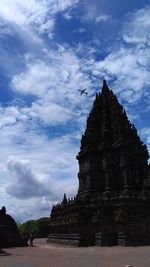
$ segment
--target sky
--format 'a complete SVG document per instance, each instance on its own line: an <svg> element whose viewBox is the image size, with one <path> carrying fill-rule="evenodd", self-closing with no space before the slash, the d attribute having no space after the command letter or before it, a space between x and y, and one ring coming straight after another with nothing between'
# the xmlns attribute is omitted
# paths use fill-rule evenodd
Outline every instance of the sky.
<svg viewBox="0 0 150 267"><path fill-rule="evenodd" d="M95 94L101 90L102 80L106 79L108 85L118 97L119 101L125 108L131 122L135 125L142 140L147 146L150 153L150 78L149 74L150 64L150 7L149 0L110 0L32 0L28 1L18 0L0 0L0 184L1 206L6 206L7 212L20 222L45 216L49 216L52 205L62 200L64 192L69 197L75 196L78 188L78 164L76 157L80 149L80 140L86 124L86 118L91 109ZM88 95L80 95L79 90L86 88Z"/></svg>

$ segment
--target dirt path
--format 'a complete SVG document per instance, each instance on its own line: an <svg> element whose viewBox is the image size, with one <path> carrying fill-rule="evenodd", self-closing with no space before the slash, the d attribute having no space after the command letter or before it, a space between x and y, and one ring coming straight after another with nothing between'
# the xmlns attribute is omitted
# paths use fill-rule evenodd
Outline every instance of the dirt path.
<svg viewBox="0 0 150 267"><path fill-rule="evenodd" d="M5 249L5 254L0 254L0 267L125 267L126 265L130 265L134 267L150 267L150 246L140 247L97 247L79 248L63 246L59 246L51 245L47 244L45 239L37 239L34 243L34 247L19 248L15 248Z"/></svg>

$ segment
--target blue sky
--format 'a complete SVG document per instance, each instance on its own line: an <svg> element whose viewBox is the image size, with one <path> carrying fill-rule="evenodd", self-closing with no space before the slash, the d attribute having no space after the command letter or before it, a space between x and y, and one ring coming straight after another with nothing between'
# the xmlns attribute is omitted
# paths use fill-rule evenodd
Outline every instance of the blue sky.
<svg viewBox="0 0 150 267"><path fill-rule="evenodd" d="M124 105L130 120L134 123L142 140L146 143L150 152L150 124L149 120L150 106L150 79L149 75L150 49L150 6L148 0L134 0L130 1L110 0L31 0L27 2L20 0L0 0L0 7L0 146L1 150L0 157L0 182L1 204L6 206L8 212L18 220L23 221L44 216L49 216L51 206L62 199L64 191L69 198L77 193L78 181L77 177L78 169L76 158L80 145L80 139L85 127L86 119L92 105L95 93L101 89L102 81L104 76L109 86L118 97L120 102ZM80 96L78 89L87 88L88 94Z"/></svg>

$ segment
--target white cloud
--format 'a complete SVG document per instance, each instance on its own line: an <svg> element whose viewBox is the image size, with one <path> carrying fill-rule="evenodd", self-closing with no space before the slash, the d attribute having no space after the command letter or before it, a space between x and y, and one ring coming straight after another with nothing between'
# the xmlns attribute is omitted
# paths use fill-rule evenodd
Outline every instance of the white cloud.
<svg viewBox="0 0 150 267"><path fill-rule="evenodd" d="M123 48L125 49L121 49L118 51L112 52L109 56L102 61L98 63L96 63L96 67L93 71L98 70L102 73L104 77L110 78L114 76L118 79L114 82L114 87L118 88L118 90L122 91L122 98L126 99L127 101L134 102L141 98L142 94L143 96L144 91L142 91L143 88L148 86L149 84L149 80L148 63L147 59L148 55L145 50L141 49L135 49L133 48L129 49Z"/></svg>
<svg viewBox="0 0 150 267"><path fill-rule="evenodd" d="M106 22L111 19L111 15L107 13L105 13L105 9L103 8L102 7L102 3L98 3L98 2L96 3L92 1L84 1L83 7L84 13L83 17L82 18L83 21L85 21L97 23L102 23Z"/></svg>
<svg viewBox="0 0 150 267"><path fill-rule="evenodd" d="M72 18L71 14L67 12L66 11L63 15L63 17L67 20L71 20Z"/></svg>
<svg viewBox="0 0 150 267"><path fill-rule="evenodd" d="M49 180L45 179L44 178L42 174L36 175L33 170L29 161L30 160L24 159L18 159L15 157L9 157L7 165L8 170L10 171L11 175L15 177L15 180L10 184L8 185L6 189L8 194L9 194L16 197L17 198L25 199L33 197L43 196L52 194L51 189L50 191L51 185L50 178ZM42 181L38 180L42 178Z"/></svg>
<svg viewBox="0 0 150 267"><path fill-rule="evenodd" d="M76 30L76 32L83 33L87 32L88 31L84 28L78 28L80 29Z"/></svg>
<svg viewBox="0 0 150 267"><path fill-rule="evenodd" d="M5 127L8 125L14 124L19 120L25 121L27 118L26 114L21 113L19 109L15 106L11 106L4 108L5 107L0 107L0 128Z"/></svg>
<svg viewBox="0 0 150 267"><path fill-rule="evenodd" d="M16 221L17 222L22 223L28 220L37 219L39 219L39 217L49 217L50 213L50 210L53 204L57 203L54 200L54 202L49 200L49 197L45 196L46 197L39 197L27 199L19 199L20 205L17 205L17 203L11 203L11 200L9 206L6 207L6 212L12 216ZM12 195L11 198L12 200Z"/></svg>
<svg viewBox="0 0 150 267"><path fill-rule="evenodd" d="M139 10L132 14L130 14L130 16L127 22L125 23L124 30L123 38L125 42L130 43L143 45L144 43L147 47L148 44L150 44L150 35L149 31L150 25L150 18L149 20L150 14L150 7L148 6L144 8Z"/></svg>
<svg viewBox="0 0 150 267"><path fill-rule="evenodd" d="M31 162L35 169L37 173L45 173L45 175L49 174L53 177L57 177L58 181L66 173L66 179L74 175L76 176L75 172L76 160L74 160L78 149L74 144L74 135L57 136L49 139L47 135L39 129L35 128L35 127L31 120L29 125L29 122L23 123L20 121L15 124L7 126L1 129L0 133L1 159L1 166L4 171L7 159L10 155L14 155L18 159L27 159ZM9 176L7 174L7 179Z"/></svg>
<svg viewBox="0 0 150 267"><path fill-rule="evenodd" d="M86 98L80 96L79 91L80 88L88 88L89 92L91 88L91 82L88 74L86 74L84 61L78 57L74 51L67 47L63 46L59 46L58 50L45 50L46 56L46 60L33 60L31 56L26 56L27 65L25 71L15 75L12 80L11 85L12 89L17 92L23 95L33 95L39 99L34 100L31 106L22 108L21 112L27 116L34 119L39 119L45 123L51 125L61 124L65 124L68 120L77 121L82 112L86 114L88 106L89 106L91 101L86 101ZM80 115L76 110L80 105Z"/></svg>
<svg viewBox="0 0 150 267"><path fill-rule="evenodd" d="M150 147L150 128L148 127L146 127L144 128L140 131L140 133L145 140L146 138L146 141Z"/></svg>
<svg viewBox="0 0 150 267"><path fill-rule="evenodd" d="M35 35L34 31L36 31L40 33L48 33L49 37L50 35L51 37L55 22L55 15L60 12L67 10L74 7L78 2L78 0L54 0L50 1L46 0L31 0L27 3L22 1L23 0L1 0L0 3L0 18L1 22L0 24L2 29L3 33L8 34L8 30L3 31L3 25L7 25L7 29L8 28L8 24L10 29L16 27L20 28L27 33L28 31L34 33Z"/></svg>
<svg viewBox="0 0 150 267"><path fill-rule="evenodd" d="M68 109L60 105L53 103L51 103L47 101L43 103L43 101L40 101L36 103L33 103L32 108L26 110L29 110L29 114L32 118L37 119L35 118L39 119L46 124L51 125L60 125L66 123L70 118L71 120L71 111Z"/></svg>
<svg viewBox="0 0 150 267"><path fill-rule="evenodd" d="M58 137L57 136L49 139L44 132L38 131L30 120L30 125L24 121L18 121L14 124L7 124L5 127L1 128L0 135L0 148L1 146L0 163L1 172L0 183L4 189L1 192L3 203L11 214L16 216L16 205L17 207L17 216L23 219L33 218L43 216L48 216L50 212L50 208L53 204L62 199L64 192L66 192L68 196L74 196L77 192L77 169L78 169L75 157L79 149L74 145L73 136L69 135ZM41 208L39 211L37 208L37 203ZM42 200L44 204L40 204ZM46 207L46 202L47 204L47 210Z"/></svg>
<svg viewBox="0 0 150 267"><path fill-rule="evenodd" d="M112 87L116 89L117 88L116 92L122 92L121 95L122 98L131 103L136 102L146 93L146 91L150 84L149 75L150 49L150 47L148 44L150 36L149 31L149 26L148 14L150 13L150 9L147 7L130 15L130 19L126 23L123 32L123 40L127 42L127 37L129 43L129 38L132 39L132 45L130 47L124 46L121 42L115 46L109 54L104 59L98 62L94 62L93 67L93 75L97 76L98 75L107 79L110 80L115 78L115 82L113 82ZM136 44L133 40L137 40L138 44Z"/></svg>
<svg viewBox="0 0 150 267"><path fill-rule="evenodd" d="M71 7L72 8L80 1L78 0L54 0L56 1L52 0L50 4L50 6L52 10L53 13L61 12Z"/></svg>
<svg viewBox="0 0 150 267"><path fill-rule="evenodd" d="M100 22L104 22L108 21L111 17L111 16L106 14L102 14L100 15L95 18L95 22L99 23Z"/></svg>
<svg viewBox="0 0 150 267"><path fill-rule="evenodd" d="M51 39L53 36L53 29L55 24L54 19L50 19L48 20L40 26L39 30L39 34L44 34L42 33L48 32L48 37Z"/></svg>
<svg viewBox="0 0 150 267"><path fill-rule="evenodd" d="M12 88L19 92L23 93L24 94L31 94L39 96L45 94L51 84L50 82L51 80L54 81L56 74L54 69L49 65L49 66L45 64L45 62L40 61L42 60L38 60L32 63L28 63L26 67L26 71L22 73L15 75L12 80Z"/></svg>
<svg viewBox="0 0 150 267"><path fill-rule="evenodd" d="M95 8L91 9L90 8L87 12L83 17L83 21L91 21L95 23L100 23L104 22L102 23L106 22L111 19L111 16L108 14L99 14Z"/></svg>
<svg viewBox="0 0 150 267"><path fill-rule="evenodd" d="M48 5L47 1L42 0L42 6L40 2L41 1L32 0L27 4L24 2L20 0L4 0L0 1L0 15L1 25L4 24L8 26L13 35L13 32L17 32L22 38L21 33L28 36L29 40L31 35L34 40L39 41L39 39L35 31L36 31L42 27L47 21ZM53 22L53 17L52 20Z"/></svg>
<svg viewBox="0 0 150 267"><path fill-rule="evenodd" d="M33 60L31 57L27 58L26 67L25 71L15 75L12 80L12 89L19 92L23 94L31 94L42 97L51 89L57 90L57 97L61 96L65 93L66 95L70 92L69 96L76 94L77 90L81 86L89 87L90 83L90 79L89 79L87 74L83 73L84 67L82 60L75 54L75 52L68 47L63 46L59 46L59 49L57 50L50 49L49 51L45 51L47 59L43 60L37 59Z"/></svg>

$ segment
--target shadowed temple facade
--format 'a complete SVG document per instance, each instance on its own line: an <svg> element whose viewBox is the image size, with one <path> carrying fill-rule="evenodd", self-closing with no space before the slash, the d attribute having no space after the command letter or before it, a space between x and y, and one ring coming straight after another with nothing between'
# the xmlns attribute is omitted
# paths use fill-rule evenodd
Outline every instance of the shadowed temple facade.
<svg viewBox="0 0 150 267"><path fill-rule="evenodd" d="M72 199L67 199L65 194L62 202L52 207L50 218L50 228L48 240L50 242L73 244L80 246L84 246L97 245L102 246L125 245L143 245L150 244L150 168L147 161L149 157L146 145L141 141L133 124L130 123L124 109L119 103L116 97L108 87L104 79L101 93L97 94L91 111L88 117L85 132L82 136L80 151L77 157L79 164L79 171L78 175L79 183L79 187L77 195Z"/></svg>

